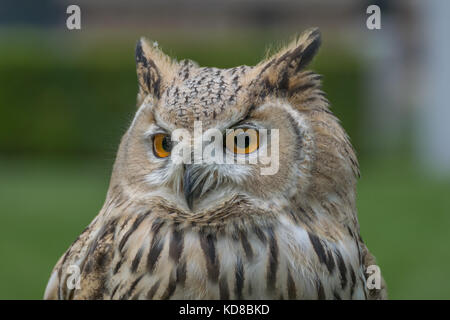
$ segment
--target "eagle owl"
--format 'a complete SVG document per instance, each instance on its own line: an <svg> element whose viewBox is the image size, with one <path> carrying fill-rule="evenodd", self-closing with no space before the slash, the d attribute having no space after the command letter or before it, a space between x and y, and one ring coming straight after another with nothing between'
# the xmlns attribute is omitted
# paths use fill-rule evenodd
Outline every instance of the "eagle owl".
<svg viewBox="0 0 450 320"><path fill-rule="evenodd" d="M346 134L328 107L328 103L321 89L320 76L304 69L316 53L320 44L320 32L316 29L309 29L280 51L254 66L241 66L228 69L201 67L189 60L176 61L163 53L157 46L141 38L136 47L136 63L139 87L137 112L129 128L121 140L105 202L100 212L59 260L52 273L45 292L45 299L379 299L387 297L383 279L379 288L369 288L366 268L376 262L360 237L355 201L355 187L359 172L357 158ZM244 145L224 146L219 152L245 157L259 148L259 137L245 132L262 129L278 131L278 170L273 174L261 174L262 163L182 163L174 161L172 133L179 128L191 134L195 129L195 122L201 122L202 130L219 129L228 142L227 130L241 128L240 134L246 135Z"/></svg>

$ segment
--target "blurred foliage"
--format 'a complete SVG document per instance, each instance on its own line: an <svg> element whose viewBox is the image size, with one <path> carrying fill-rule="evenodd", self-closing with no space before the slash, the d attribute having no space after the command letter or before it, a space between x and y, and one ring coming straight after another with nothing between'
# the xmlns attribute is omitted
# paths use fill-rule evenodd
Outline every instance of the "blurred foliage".
<svg viewBox="0 0 450 320"><path fill-rule="evenodd" d="M5 37L0 48L0 150L6 154L93 154L102 155L115 149L120 137L125 131L134 114L137 88L134 61L134 48L138 35L112 37L103 35L84 37L62 34L44 35L37 33ZM179 59L190 58L205 66L230 67L242 64L254 65L262 58L268 45L280 41L276 35L255 33L237 35L231 34L196 37L184 37L171 34L160 34L155 37L166 52ZM362 110L361 69L359 63L351 53L340 50L335 47L322 49L311 68L324 75L324 88L332 104L333 109L354 141L358 149L361 142L357 139L358 125Z"/></svg>
<svg viewBox="0 0 450 320"><path fill-rule="evenodd" d="M450 299L450 279L448 275L448 267L450 263L450 252L446 246L450 241L450 235L447 230L450 223L450 199L448 195L450 188L450 180L436 179L421 174L419 169L409 158L392 156L383 157L383 160L365 159L361 160L361 169L362 175L358 183L357 205L362 237L375 257L387 284L389 299Z"/></svg>

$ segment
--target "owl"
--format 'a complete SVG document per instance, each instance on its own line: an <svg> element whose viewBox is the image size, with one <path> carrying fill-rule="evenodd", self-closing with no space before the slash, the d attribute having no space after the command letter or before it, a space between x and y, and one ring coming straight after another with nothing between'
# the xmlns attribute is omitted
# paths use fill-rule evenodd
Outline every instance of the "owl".
<svg viewBox="0 0 450 320"><path fill-rule="evenodd" d="M368 268L376 263L360 236L355 199L359 166L348 137L331 111L321 87L320 76L305 69L320 47L321 37L318 29L308 29L279 51L253 66L240 66L228 69L202 67L189 60L177 61L164 54L157 45L143 39L137 42L135 55L139 88L135 118L120 142L105 202L100 212L58 261L52 273L45 292L46 299L386 299L385 283L381 277L378 287L371 284ZM218 143L213 153L225 155L236 162L202 162L189 150L184 153L188 161L176 161L175 147L192 143L199 123L202 133L213 129L221 135L212 139ZM264 144L275 155L276 171L262 174L269 164L250 160ZM174 138L174 132L182 132L180 140Z"/></svg>

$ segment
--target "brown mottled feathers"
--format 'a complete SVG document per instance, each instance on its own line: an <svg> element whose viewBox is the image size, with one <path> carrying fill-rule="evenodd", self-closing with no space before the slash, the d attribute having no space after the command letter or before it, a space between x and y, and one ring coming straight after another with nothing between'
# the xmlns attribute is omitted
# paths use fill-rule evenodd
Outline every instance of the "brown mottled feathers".
<svg viewBox="0 0 450 320"><path fill-rule="evenodd" d="M320 44L320 32L311 28L278 52L255 66L242 66L229 69L204 68L189 60L178 62L165 55L157 46L141 38L136 48L136 65L139 85L138 110L119 147L105 203L99 214L69 248L56 264L46 289L45 299L386 299L386 289L383 280L381 289L367 289L367 267L376 263L360 236L356 207L356 183L359 173L357 158L345 132L329 109L328 102L321 89L320 76L305 69L316 53ZM180 165L154 155L151 142L152 134L182 128L192 134L195 121L201 121L204 129L217 128L221 130L244 124L279 130L279 169L272 175L260 175L261 164L221 165ZM190 204L184 196L188 193L193 197Z"/></svg>

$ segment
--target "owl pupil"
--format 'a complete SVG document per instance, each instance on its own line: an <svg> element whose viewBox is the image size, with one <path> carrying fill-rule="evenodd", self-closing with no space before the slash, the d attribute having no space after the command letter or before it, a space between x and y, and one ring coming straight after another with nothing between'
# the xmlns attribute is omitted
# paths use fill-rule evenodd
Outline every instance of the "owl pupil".
<svg viewBox="0 0 450 320"><path fill-rule="evenodd" d="M236 135L234 138L234 143L237 147L242 148L248 148L250 144L250 137L247 135L245 135L244 144L243 146L237 143L240 142L241 142L242 145L242 139L238 139L238 138Z"/></svg>
<svg viewBox="0 0 450 320"><path fill-rule="evenodd" d="M163 139L162 144L163 149L166 151L170 151L172 148L172 141L171 141L169 136L165 136Z"/></svg>

